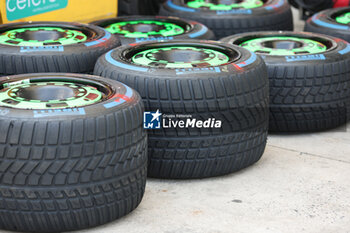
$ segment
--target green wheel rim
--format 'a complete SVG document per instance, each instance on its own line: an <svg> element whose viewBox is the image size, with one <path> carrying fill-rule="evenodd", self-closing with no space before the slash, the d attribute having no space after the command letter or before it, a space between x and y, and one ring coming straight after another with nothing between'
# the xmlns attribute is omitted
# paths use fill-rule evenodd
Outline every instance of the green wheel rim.
<svg viewBox="0 0 350 233"><path fill-rule="evenodd" d="M184 33L185 29L178 25L173 23L151 20L137 20L133 21L127 21L119 22L108 25L105 29L114 34L118 34L130 38L146 38L154 36L161 36L166 37L180 35Z"/></svg>
<svg viewBox="0 0 350 233"><path fill-rule="evenodd" d="M240 44L240 46L249 50L255 52L263 54L276 55L288 55L309 54L314 54L323 52L327 50L327 46L326 45L314 40L294 37L288 36L272 36L270 37L258 38L247 40Z"/></svg>
<svg viewBox="0 0 350 233"><path fill-rule="evenodd" d="M86 85L69 82L31 82L28 80L22 80L24 81L4 84L2 89L0 89L0 106L21 109L47 109L70 108L82 107L88 105L98 102L103 98L103 93L99 91L94 87Z"/></svg>
<svg viewBox="0 0 350 233"><path fill-rule="evenodd" d="M88 37L82 32L77 30L66 29L57 27L32 27L28 28L19 28L7 31L0 34L0 44L3 44L17 46L34 46L57 45L64 45L75 44L80 43L86 41Z"/></svg>
<svg viewBox="0 0 350 233"><path fill-rule="evenodd" d="M187 46L170 46L168 47L156 48L144 50L135 54L131 59L133 63L144 66L152 67L173 68L184 68L209 67L218 66L229 62L230 58L225 54L221 52L212 49Z"/></svg>
<svg viewBox="0 0 350 233"><path fill-rule="evenodd" d="M223 11L235 9L239 8L243 8L248 9L260 7L264 5L264 2L261 0L243 0L239 1L235 0L192 0L187 3L187 6L193 8L202 8L215 11Z"/></svg>
<svg viewBox="0 0 350 233"><path fill-rule="evenodd" d="M336 17L336 22L343 24L349 24L350 22L350 12L348 12L341 15Z"/></svg>

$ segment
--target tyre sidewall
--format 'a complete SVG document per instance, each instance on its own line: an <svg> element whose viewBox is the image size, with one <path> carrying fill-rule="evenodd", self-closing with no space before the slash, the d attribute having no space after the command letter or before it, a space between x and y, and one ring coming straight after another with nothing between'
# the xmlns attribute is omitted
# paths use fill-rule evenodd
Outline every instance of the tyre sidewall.
<svg viewBox="0 0 350 233"><path fill-rule="evenodd" d="M16 23L1 25L0 30L9 26L19 27L24 26L32 25L34 26L38 25L55 26L68 26L72 25L76 27L83 27L92 30L96 33L96 36L87 40L87 41L75 44L64 45L40 46L16 46L0 44L0 48L1 54L11 55L30 56L46 56L64 54L75 54L81 51L92 51L96 50L112 48L120 45L120 40L116 37L112 36L112 34L100 27L93 25L81 24L77 23L55 22L35 22L31 23Z"/></svg>
<svg viewBox="0 0 350 233"><path fill-rule="evenodd" d="M265 55L259 54L263 58L267 65L284 66L304 66L308 64L319 65L323 65L323 64L335 62L344 59L344 57L350 57L350 44L343 40L338 38L327 36L328 38L333 40L336 43L336 47L321 53L317 53L309 55L291 55L285 56L269 55ZM224 38L220 41L230 44L234 44L239 38L242 38L253 34L251 33L243 33L238 35ZM299 32L298 35L302 35L311 36L316 34L310 33ZM272 32L267 34L277 35L277 32ZM262 33L262 35L266 35L267 33ZM283 36L283 33L278 34ZM287 33L288 35L292 33ZM256 34L259 35L259 33Z"/></svg>
<svg viewBox="0 0 350 233"><path fill-rule="evenodd" d="M326 34L345 39L349 41L350 39L350 27L346 25L336 22L331 16L336 13L343 10L350 9L349 7L344 7L346 8L339 8L331 9L320 12L309 18L306 22L305 27L305 31L323 33L321 34Z"/></svg>
<svg viewBox="0 0 350 233"><path fill-rule="evenodd" d="M102 20L91 22L91 24L102 27L104 27L112 23L127 20L165 20L170 19L179 21L183 21L186 24L190 25L190 29L184 33L180 35L170 36L165 37L161 36L151 36L147 38L130 38L120 35L116 34L114 35L120 39L122 45L124 45L149 41L164 41L184 39L205 39L209 40L215 38L214 33L204 25L198 22L182 19L175 17L153 16L129 16L131 17L125 16L127 17L121 17Z"/></svg>
<svg viewBox="0 0 350 233"><path fill-rule="evenodd" d="M138 93L131 88L117 81L96 76L88 75L83 75L69 74L66 79L69 80L68 77L83 77L86 79L99 82L109 86L113 91L121 96L125 97L126 101L122 100L117 101L117 97L113 97L94 104L81 107L60 109L35 110L29 109L19 109L0 106L0 119L12 120L15 119L36 119L41 121L72 120L99 116L103 112L107 114L122 110L132 105L135 105L139 102L141 102L141 98ZM27 75L18 75L14 76L1 77L0 82L10 79L17 80L22 80L29 76ZM37 76L56 76L53 72L52 74L34 74ZM57 76L62 76L62 74L57 74Z"/></svg>
<svg viewBox="0 0 350 233"><path fill-rule="evenodd" d="M252 68L253 64L257 63L262 62L261 58L253 53L249 51L238 46L233 45L229 45L225 43L218 43L222 46L232 50L238 50L241 55L238 60L221 65L213 67L205 68L180 68L176 69L162 68L158 68L146 67L131 63L130 61L126 60L123 55L126 50L135 49L139 46L144 45L157 45L160 43L152 42L147 42L136 45L128 45L119 47L105 54L99 58L95 68L100 65L105 66L116 66L124 72L128 72L139 73L143 75L148 74L149 75L156 76L160 78L165 77L180 77L186 79L187 77L190 78L197 76L211 78L218 76L219 77L226 73L228 74L235 73L240 73ZM204 43L217 43L213 41L199 41L199 43L203 42ZM187 44L191 44L190 40L185 41L175 41L178 42L183 42Z"/></svg>
<svg viewBox="0 0 350 233"><path fill-rule="evenodd" d="M161 6L161 11L174 12L184 15L189 14L194 17L209 17L236 18L249 17L269 15L275 12L281 12L290 10L290 6L286 0L270 0L262 6L260 7L248 9L237 9L226 11L208 11L186 7L182 0L169 0Z"/></svg>

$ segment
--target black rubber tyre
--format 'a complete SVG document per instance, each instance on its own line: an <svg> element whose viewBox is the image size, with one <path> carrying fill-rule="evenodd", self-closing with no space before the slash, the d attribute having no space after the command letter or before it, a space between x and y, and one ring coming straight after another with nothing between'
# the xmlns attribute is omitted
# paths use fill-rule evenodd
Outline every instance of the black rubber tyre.
<svg viewBox="0 0 350 233"><path fill-rule="evenodd" d="M101 57L97 62L94 73L109 78L120 81L135 88L141 95L147 111L155 111L160 110L164 115L179 114L190 114L189 119L205 120L212 118L222 121L222 128L165 128L149 130L149 164L148 173L149 177L166 178L202 178L227 174L244 168L258 161L264 152L267 137L268 121L268 79L266 69L262 59L249 51L238 47L212 41L173 41L160 43L152 42L138 44L134 46L123 46L112 51ZM212 67L173 69L175 68L152 68L135 64L128 59L134 52L150 48L156 48L166 46L192 46L202 48L211 48L228 54L230 61L222 65ZM180 57L188 57L192 61L190 55L183 53ZM232 59L238 54L240 54L237 60Z"/></svg>
<svg viewBox="0 0 350 233"><path fill-rule="evenodd" d="M133 15L157 15L159 11L160 4L166 0L118 0L118 15L122 16Z"/></svg>
<svg viewBox="0 0 350 233"><path fill-rule="evenodd" d="M232 44L238 45L242 43L247 39L269 36L292 36L320 41L328 46L328 50L322 53L307 55L283 56L264 54L258 52L264 59L268 68L270 83L270 131L277 132L307 132L324 130L337 127L346 123L350 108L350 45L343 40L319 34L300 32L264 32L260 33L247 33L222 39L222 41Z"/></svg>
<svg viewBox="0 0 350 233"><path fill-rule="evenodd" d="M305 31L317 33L324 34L343 39L349 42L350 42L350 26L345 24L338 23L335 19L335 17L340 16L340 15L345 13L350 12L350 7L346 7L342 8L337 8L325 10L321 12L318 13L312 17L307 20L305 26Z"/></svg>
<svg viewBox="0 0 350 233"><path fill-rule="evenodd" d="M173 36L153 36L138 38L134 38L126 37L122 34L116 34L121 41L123 45L142 42L147 41L161 41L168 40L191 39L205 39L210 40L215 38L214 33L204 25L200 23L192 21L186 20L181 19L176 17L151 16L125 16L127 17L122 17L107 19L90 23L104 28L114 23L129 21L148 20L164 22L171 23L181 26L186 31L182 34Z"/></svg>
<svg viewBox="0 0 350 233"><path fill-rule="evenodd" d="M239 9L228 11L213 11L190 8L185 4L190 0L169 0L161 6L160 13L161 15L170 16L174 16L191 19L202 23L210 28L215 34L217 39L243 32L245 32L275 30L293 30L293 18L290 7L287 0L267 0L263 6L261 7L250 9Z"/></svg>
<svg viewBox="0 0 350 233"><path fill-rule="evenodd" d="M15 231L46 232L58 232L82 229L96 226L112 221L125 215L137 207L143 197L147 173L147 134L142 127L142 120L143 104L139 95L129 87L116 81L88 75L60 74L30 74L4 77L0 78L0 88L2 92L5 83L12 83L25 80L33 82L44 81L66 81L95 86L100 90L104 89L105 97L100 102L82 107L50 110L41 110L19 109L0 106L0 228ZM116 102L119 97L128 100Z"/></svg>
<svg viewBox="0 0 350 233"><path fill-rule="evenodd" d="M42 46L21 46L14 44L12 45L0 43L0 76L4 75L8 75L28 73L51 72L86 73L92 73L97 58L106 52L120 45L119 39L113 36L108 32L102 28L92 25L63 22L28 22L26 23L16 23L0 25L0 35L7 31L22 28L45 27L56 27L80 31L84 33L89 38L85 41L79 43L63 45L59 42L52 43ZM43 35L32 36L40 38Z"/></svg>

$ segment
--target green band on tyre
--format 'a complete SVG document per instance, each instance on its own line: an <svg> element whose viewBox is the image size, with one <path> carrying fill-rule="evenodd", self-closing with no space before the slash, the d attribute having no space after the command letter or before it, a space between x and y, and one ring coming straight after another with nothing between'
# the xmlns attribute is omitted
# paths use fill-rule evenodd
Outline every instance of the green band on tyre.
<svg viewBox="0 0 350 233"><path fill-rule="evenodd" d="M345 13L337 17L336 18L336 22L343 24L349 24L350 22L350 12L346 12L348 13Z"/></svg>
<svg viewBox="0 0 350 233"><path fill-rule="evenodd" d="M4 84L2 89L0 89L0 106L21 109L35 109L42 110L47 109L70 108L81 107L98 102L103 98L103 94L94 87L86 85L67 82L35 82L31 83L28 79L24 81ZM27 98L29 94L31 97Z"/></svg>
<svg viewBox="0 0 350 233"><path fill-rule="evenodd" d="M314 54L323 52L327 50L327 46L319 42L314 40L294 37L288 36L272 36L270 37L265 37L252 39L242 42L240 46L249 50L255 52L263 54L276 55L286 55L307 54ZM268 46L268 44L275 45L273 46Z"/></svg>
<svg viewBox="0 0 350 233"><path fill-rule="evenodd" d="M83 42L87 40L87 36L83 32L76 30L67 29L56 27L31 27L29 28L19 28L7 31L1 34L0 35L0 44L3 44L17 46L34 46L57 45L64 45L75 44Z"/></svg>
<svg viewBox="0 0 350 233"><path fill-rule="evenodd" d="M129 38L145 38L155 36L161 36L166 37L180 35L184 33L185 29L180 26L173 23L151 20L136 20L134 21L129 21L119 22L112 24L108 25L105 29L114 34L119 34Z"/></svg>
<svg viewBox="0 0 350 233"><path fill-rule="evenodd" d="M264 5L264 2L261 0L244 0L238 3L234 3L234 1L228 0L215 1L201 0L192 0L187 3L188 7L195 8L204 8L215 11L223 11L235 9L239 8L243 8L248 9L260 7Z"/></svg>
<svg viewBox="0 0 350 233"><path fill-rule="evenodd" d="M171 47L156 48L145 50L140 52L136 54L132 57L132 62L139 65L151 67L168 68L199 68L219 66L228 62L229 58L225 53L211 49L194 47L184 46L185 47L177 46L169 46Z"/></svg>

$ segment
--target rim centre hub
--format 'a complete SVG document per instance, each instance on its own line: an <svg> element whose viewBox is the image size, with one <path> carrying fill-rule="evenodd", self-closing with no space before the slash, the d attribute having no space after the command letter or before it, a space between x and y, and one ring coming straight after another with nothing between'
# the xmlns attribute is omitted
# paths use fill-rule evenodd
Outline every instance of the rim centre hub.
<svg viewBox="0 0 350 233"><path fill-rule="evenodd" d="M34 46L57 45L64 45L75 44L83 42L88 39L87 35L80 31L56 27L30 27L26 28L18 28L6 31L0 34L0 44L3 44L15 46Z"/></svg>
<svg viewBox="0 0 350 233"><path fill-rule="evenodd" d="M264 2L261 0L192 0L187 2L188 7L195 8L200 8L210 10L225 10L230 10L238 8L243 8L247 9L260 7L264 5Z"/></svg>
<svg viewBox="0 0 350 233"><path fill-rule="evenodd" d="M131 59L133 63L138 64L144 66L152 67L175 68L186 68L205 67L209 67L218 66L226 63L230 60L229 56L222 52L212 49L207 48L191 47L172 46L168 47L165 47L149 49L144 50L133 55Z"/></svg>
<svg viewBox="0 0 350 233"><path fill-rule="evenodd" d="M262 43L262 46L269 48L276 49L283 49L288 50L293 49L300 48L304 46L305 45L301 42L290 40L285 40L281 41L266 41Z"/></svg>
<svg viewBox="0 0 350 233"><path fill-rule="evenodd" d="M166 28L162 25L150 24L139 24L131 25L133 24L128 24L120 29L125 30L131 32L137 32L146 33L154 31L154 32L158 32L165 29Z"/></svg>
<svg viewBox="0 0 350 233"><path fill-rule="evenodd" d="M262 54L277 55L301 55L314 54L323 52L327 50L327 46L324 44L318 41L310 39L294 37L290 36L268 36L266 37L250 39L243 42L239 45L253 52Z"/></svg>
<svg viewBox="0 0 350 233"><path fill-rule="evenodd" d="M67 82L30 82L29 80L25 80L19 83L8 83L4 84L2 89L0 89L0 106L22 109L47 109L68 108L83 107L98 102L103 98L104 94L92 86L82 84Z"/></svg>
<svg viewBox="0 0 350 233"><path fill-rule="evenodd" d="M40 30L36 31L27 31L29 30L26 31L17 33L16 36L16 37L24 40L25 41L55 41L61 38L66 37L66 33L65 32L53 31Z"/></svg>
<svg viewBox="0 0 350 233"><path fill-rule="evenodd" d="M170 22L166 22L151 20L138 20L134 21L124 21L111 24L104 28L113 34L119 34L129 38L144 38L154 36L174 36L182 34L185 32L185 29L179 25Z"/></svg>
<svg viewBox="0 0 350 233"><path fill-rule="evenodd" d="M76 93L76 91L72 88L65 86L47 85L49 86L40 86L34 85L36 86L30 86L26 88L23 88L19 89L17 93L16 93L18 97L29 100L37 100L45 102L49 101L56 100L68 99L74 97Z"/></svg>
<svg viewBox="0 0 350 233"><path fill-rule="evenodd" d="M165 50L167 51L161 50L156 53L150 53L147 57L155 61L166 61L170 63L172 63L181 62L186 63L194 61L204 60L208 58L209 58L210 54L199 51L184 50L178 49L180 50Z"/></svg>

